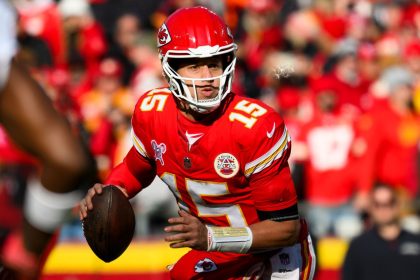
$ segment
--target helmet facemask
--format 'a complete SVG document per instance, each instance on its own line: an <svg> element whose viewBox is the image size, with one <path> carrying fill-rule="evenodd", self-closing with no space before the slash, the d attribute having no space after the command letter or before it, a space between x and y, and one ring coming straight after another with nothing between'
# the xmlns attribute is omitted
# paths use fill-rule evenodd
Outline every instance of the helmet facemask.
<svg viewBox="0 0 420 280"><path fill-rule="evenodd" d="M171 92L181 101L187 104L190 109L199 113L210 113L219 107L225 97L230 93L236 61L235 53L236 49L235 43L230 45L219 48L219 46L211 47L207 46L198 48L194 50L184 51L168 51L162 59L162 67L165 75L169 83ZM189 78L181 76L178 73L171 65L173 60L185 58L205 58L219 55L223 57L223 72L220 76L216 76L209 78ZM199 100L197 92L197 82L204 81L210 81L220 79L218 95L211 99Z"/></svg>

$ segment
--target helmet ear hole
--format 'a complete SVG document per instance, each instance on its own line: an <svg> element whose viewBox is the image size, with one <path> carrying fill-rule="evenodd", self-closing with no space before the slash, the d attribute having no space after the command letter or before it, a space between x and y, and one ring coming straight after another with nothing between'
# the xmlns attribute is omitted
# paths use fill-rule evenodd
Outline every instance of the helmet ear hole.
<svg viewBox="0 0 420 280"><path fill-rule="evenodd" d="M169 84L170 78L168 75L166 75L164 71L162 71L162 75Z"/></svg>
<svg viewBox="0 0 420 280"><path fill-rule="evenodd" d="M225 54L224 53L222 62L223 64L223 68L224 70L231 64L233 60L234 54L233 52L229 53Z"/></svg>
<svg viewBox="0 0 420 280"><path fill-rule="evenodd" d="M175 80L177 79L170 79L169 82L170 90L173 91L180 91L178 90L179 86L178 81Z"/></svg>

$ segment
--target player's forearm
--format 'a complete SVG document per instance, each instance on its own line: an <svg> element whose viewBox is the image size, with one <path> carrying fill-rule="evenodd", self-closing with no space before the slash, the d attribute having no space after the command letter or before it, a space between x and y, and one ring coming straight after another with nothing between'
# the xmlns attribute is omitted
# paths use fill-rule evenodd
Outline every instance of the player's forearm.
<svg viewBox="0 0 420 280"><path fill-rule="evenodd" d="M252 245L249 252L256 251L266 249L282 247L289 246L294 244L298 241L300 230L300 224L299 220L292 220L280 222L267 220L251 225L250 227L252 231L253 238Z"/></svg>
<svg viewBox="0 0 420 280"><path fill-rule="evenodd" d="M124 162L115 167L105 181L106 184L114 185L123 188L127 193L130 199L136 194L144 187L137 177L133 175L127 167Z"/></svg>
<svg viewBox="0 0 420 280"><path fill-rule="evenodd" d="M74 149L69 149L67 152L51 151L58 148L52 148L48 156L45 156L42 160L43 171L41 175L41 181L46 188L55 192L69 192L76 189L83 189L93 184L97 179L96 167L93 159L81 146L74 145Z"/></svg>
<svg viewBox="0 0 420 280"><path fill-rule="evenodd" d="M146 187L151 184L154 179L156 175L156 171L154 166L148 161L137 153L136 149L132 148L126 156L124 160L121 164L114 168L109 176L106 180L106 184L112 184L124 188L127 192L130 198L134 196L142 189Z"/></svg>
<svg viewBox="0 0 420 280"><path fill-rule="evenodd" d="M230 252L243 253L258 252L283 247L290 246L298 242L301 229L300 220L292 220L280 222L267 220L254 224L249 227L223 227L207 226L207 250L210 251Z"/></svg>
<svg viewBox="0 0 420 280"><path fill-rule="evenodd" d="M44 187L48 190L55 192L71 192L78 184L83 181L94 172L94 164L80 140L73 134L70 126L66 119L55 110L49 98L39 85L34 81L25 68L13 61L7 86L2 94L2 99L0 103L0 118L10 137L24 150L34 156L41 162L42 170L41 180Z"/></svg>

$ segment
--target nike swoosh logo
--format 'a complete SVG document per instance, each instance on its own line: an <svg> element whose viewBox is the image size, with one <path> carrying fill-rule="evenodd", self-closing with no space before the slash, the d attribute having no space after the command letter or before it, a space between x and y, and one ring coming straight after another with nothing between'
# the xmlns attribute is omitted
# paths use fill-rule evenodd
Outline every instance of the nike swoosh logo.
<svg viewBox="0 0 420 280"><path fill-rule="evenodd" d="M272 137L274 134L276 127L276 125L274 121L273 127L271 131L272 132L268 132L267 130L266 134L267 132L267 136L268 138L272 138Z"/></svg>
<svg viewBox="0 0 420 280"><path fill-rule="evenodd" d="M198 139L202 137L204 134L205 133L195 133L195 134L193 133L191 134L187 132L185 134L187 138L191 139L192 138L198 138Z"/></svg>
<svg viewBox="0 0 420 280"><path fill-rule="evenodd" d="M187 138L189 146L189 150L190 149L192 145L200 139L204 134L205 133L199 133L191 134L187 132L185 134Z"/></svg>

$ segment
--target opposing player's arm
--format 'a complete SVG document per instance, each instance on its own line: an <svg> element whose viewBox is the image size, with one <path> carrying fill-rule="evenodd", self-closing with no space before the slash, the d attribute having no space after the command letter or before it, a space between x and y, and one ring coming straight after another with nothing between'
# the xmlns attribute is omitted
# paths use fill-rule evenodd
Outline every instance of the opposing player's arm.
<svg viewBox="0 0 420 280"><path fill-rule="evenodd" d="M25 248L38 255L42 253L51 235L63 222L68 213L69 209L73 207L81 197L82 193L77 194L75 190L78 186L90 184L86 181L93 181L95 176L95 168L93 163L82 143L73 133L67 120L54 109L51 101L39 85L31 77L27 70L16 62L12 60L7 81L0 93L0 121L13 141L24 150L37 158L42 167L39 181L31 181L33 186L29 186L24 209L25 218L24 229Z"/></svg>
<svg viewBox="0 0 420 280"><path fill-rule="evenodd" d="M80 180L93 169L93 163L77 136L73 134L69 124L66 119L55 110L50 99L22 66L13 61L11 67L8 81L0 95L0 120L10 136L16 144L37 158L43 167L41 176L41 180L45 188L53 191L65 193L73 190Z"/></svg>

